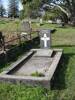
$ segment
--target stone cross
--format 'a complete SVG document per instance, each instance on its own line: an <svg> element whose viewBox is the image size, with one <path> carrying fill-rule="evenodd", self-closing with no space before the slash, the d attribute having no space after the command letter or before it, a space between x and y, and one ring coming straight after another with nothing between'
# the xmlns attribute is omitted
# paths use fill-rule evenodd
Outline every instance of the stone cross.
<svg viewBox="0 0 75 100"><path fill-rule="evenodd" d="M44 41L44 47L47 48L47 41L50 40L49 36L48 38L46 34L43 35L45 36L40 39Z"/></svg>
<svg viewBox="0 0 75 100"><path fill-rule="evenodd" d="M40 47L43 48L50 48L51 46L51 33L50 35L51 30L47 29L42 29L40 32Z"/></svg>

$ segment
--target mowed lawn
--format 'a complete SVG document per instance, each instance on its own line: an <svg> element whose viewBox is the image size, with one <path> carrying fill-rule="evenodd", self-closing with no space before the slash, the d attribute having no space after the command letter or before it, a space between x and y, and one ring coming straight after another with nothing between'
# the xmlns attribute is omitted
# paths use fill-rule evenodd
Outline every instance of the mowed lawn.
<svg viewBox="0 0 75 100"><path fill-rule="evenodd" d="M0 30L3 31L17 31L19 27L20 23L19 22L21 21L17 20L15 20L9 19L11 20L6 19L2 19L1 21L0 19Z"/></svg>
<svg viewBox="0 0 75 100"><path fill-rule="evenodd" d="M39 87L34 87L22 85L19 84L15 85L12 84L12 85L4 83L0 83L0 100L75 100L75 28L73 27L67 26L64 28L58 28L58 26L56 25L50 24L52 25L48 24L45 24L40 27L42 28L48 28L52 29L54 28L58 30L53 34L52 35L52 48L61 48L65 51L63 51L63 55L59 65L54 76L54 80L52 82L52 89L48 90L43 87L37 86ZM32 24L32 27L35 28L41 28L35 24Z"/></svg>

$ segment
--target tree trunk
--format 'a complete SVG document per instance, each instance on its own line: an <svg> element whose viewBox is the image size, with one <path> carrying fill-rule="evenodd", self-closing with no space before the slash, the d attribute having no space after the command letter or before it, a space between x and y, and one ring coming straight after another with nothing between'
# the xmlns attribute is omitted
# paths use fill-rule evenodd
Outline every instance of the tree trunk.
<svg viewBox="0 0 75 100"><path fill-rule="evenodd" d="M75 26L75 12L73 10L71 17L70 18L72 26Z"/></svg>

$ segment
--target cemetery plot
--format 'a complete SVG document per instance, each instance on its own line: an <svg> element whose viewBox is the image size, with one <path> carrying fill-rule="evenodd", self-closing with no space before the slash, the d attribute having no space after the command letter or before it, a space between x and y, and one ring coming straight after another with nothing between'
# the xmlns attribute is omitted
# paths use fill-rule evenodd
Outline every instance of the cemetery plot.
<svg viewBox="0 0 75 100"><path fill-rule="evenodd" d="M32 50L21 58L13 64L11 65L10 69L7 70L2 72L0 75L0 81L10 82L15 83L20 82L18 83L23 83L29 85L37 86L38 85L44 86L44 87L49 89L50 87L50 82L56 69L62 54L62 50L60 49L43 49L45 50L41 49L32 49Z"/></svg>

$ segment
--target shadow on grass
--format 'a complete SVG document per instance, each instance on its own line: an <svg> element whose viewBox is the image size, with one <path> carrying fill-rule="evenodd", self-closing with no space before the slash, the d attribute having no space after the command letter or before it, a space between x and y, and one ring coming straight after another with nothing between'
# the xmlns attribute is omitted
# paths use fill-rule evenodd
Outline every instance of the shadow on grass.
<svg viewBox="0 0 75 100"><path fill-rule="evenodd" d="M20 56L24 54L29 51L29 50L33 48L37 48L39 45L39 41L40 41L38 37L34 38L34 39L20 44L19 46L15 46L8 51L6 52L8 53L0 55L0 72L1 70L1 69L7 66L12 62L16 61L18 58Z"/></svg>
<svg viewBox="0 0 75 100"><path fill-rule="evenodd" d="M69 52L71 53L63 53L62 57L57 68L51 81L51 89L54 90L62 90L66 88L66 83L65 76L66 78L65 74L66 76L66 71L68 67L69 60L73 55L74 57L75 53ZM57 46L53 46L58 48L59 47L63 48L61 47L67 47L65 48L70 47L75 47L75 45L66 45L68 46L64 45L59 45Z"/></svg>
<svg viewBox="0 0 75 100"><path fill-rule="evenodd" d="M57 48L61 47L59 48L68 47L75 47L75 45L55 45L51 47L56 47L54 48L58 47Z"/></svg>

